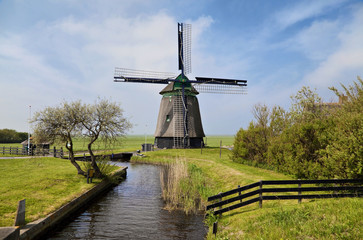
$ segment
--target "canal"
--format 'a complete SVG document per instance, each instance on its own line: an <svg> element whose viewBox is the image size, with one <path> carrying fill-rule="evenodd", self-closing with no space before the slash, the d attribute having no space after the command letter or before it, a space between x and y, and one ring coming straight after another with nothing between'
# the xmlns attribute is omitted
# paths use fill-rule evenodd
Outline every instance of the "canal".
<svg viewBox="0 0 363 240"><path fill-rule="evenodd" d="M116 163L128 167L126 179L110 191L91 203L85 211L74 217L68 222L60 225L47 239L156 239L202 239L205 237L207 230L203 223L203 215L187 215L180 211L168 211L163 209L164 203L161 197L160 177L159 176L161 166L145 164L126 163Z"/></svg>

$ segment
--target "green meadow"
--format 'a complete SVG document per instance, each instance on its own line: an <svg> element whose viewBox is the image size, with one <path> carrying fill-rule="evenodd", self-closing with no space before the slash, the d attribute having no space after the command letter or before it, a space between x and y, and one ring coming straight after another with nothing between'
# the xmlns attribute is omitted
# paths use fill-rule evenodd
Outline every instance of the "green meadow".
<svg viewBox="0 0 363 240"><path fill-rule="evenodd" d="M91 184L87 184L85 177L78 175L73 166L68 160L63 160L56 158L23 158L21 159L0 159L0 215L0 226L10 226L14 224L18 201L26 198L26 221L30 222L43 217L52 212L81 194L101 181L97 179Z"/></svg>

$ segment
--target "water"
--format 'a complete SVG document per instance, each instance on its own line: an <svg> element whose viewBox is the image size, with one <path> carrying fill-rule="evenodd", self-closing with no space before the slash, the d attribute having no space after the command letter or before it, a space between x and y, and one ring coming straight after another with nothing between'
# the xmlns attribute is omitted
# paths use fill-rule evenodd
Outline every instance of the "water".
<svg viewBox="0 0 363 240"><path fill-rule="evenodd" d="M92 203L84 212L77 216L68 223L63 223L55 233L47 239L150 239L204 239L206 232L202 215L186 215L181 211L174 211L170 212L163 209L164 203L161 197L161 190L159 176L160 166L141 164L120 163L123 166L128 166L127 174L127 178L117 186L100 198Z"/></svg>

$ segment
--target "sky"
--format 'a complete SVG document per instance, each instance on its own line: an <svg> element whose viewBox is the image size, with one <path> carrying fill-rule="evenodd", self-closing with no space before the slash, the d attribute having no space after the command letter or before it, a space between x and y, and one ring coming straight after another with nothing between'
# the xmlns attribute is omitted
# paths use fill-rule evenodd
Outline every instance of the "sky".
<svg viewBox="0 0 363 240"><path fill-rule="evenodd" d="M253 119L252 109L255 104L265 104L270 107L278 105L288 110L291 103L290 96L295 94L304 85L316 90L325 102L337 101L336 97L328 88L334 86L341 90L340 84L349 85L363 74L363 1L353 0L292 1L288 0L186 0L182 1L162 0L107 0L0 0L0 129L6 128L27 132L29 128L29 116L49 106L56 106L65 101L81 100L85 103L94 103L98 97L120 103L125 115L134 125L129 134L154 134L161 98L160 92L164 86L156 84L118 83L113 82L115 67L164 72L178 72L177 37L177 22L192 23L192 73L187 77L208 77L242 79L248 80L247 95L236 95L200 93L198 97L205 135L235 135L240 128L246 128Z"/></svg>

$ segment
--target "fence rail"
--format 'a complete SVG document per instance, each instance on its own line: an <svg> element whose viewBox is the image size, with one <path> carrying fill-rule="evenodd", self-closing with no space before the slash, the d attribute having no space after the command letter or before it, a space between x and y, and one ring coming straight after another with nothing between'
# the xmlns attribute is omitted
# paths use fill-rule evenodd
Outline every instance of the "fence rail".
<svg viewBox="0 0 363 240"><path fill-rule="evenodd" d="M238 186L238 188L209 197L207 202L214 202L206 207L206 210L214 209L214 214L218 215L259 201L259 207L262 208L263 200L298 200L300 204L302 199L334 198L353 197L363 197L363 179L328 179L326 180L284 180L262 181L250 184L242 187ZM298 183L298 187L285 187L263 188L263 186L280 185L293 185ZM298 195L263 195L263 193L296 193L297 191ZM304 184L322 184L326 186L302 187L300 186ZM322 194L301 194L304 192L322 192ZM336 186L338 184L345 184L344 186ZM258 190L250 190L258 187ZM248 190L251 192L241 193ZM330 184L334 184L334 186L327 186ZM355 184L357 185L348 185L346 184ZM233 195L238 194L237 197ZM240 203L234 203L238 201ZM222 199L227 197L227 199Z"/></svg>
<svg viewBox="0 0 363 240"><path fill-rule="evenodd" d="M32 155L30 156L36 155L51 156L58 157L62 158L64 153L62 148L58 149L55 148L55 147L52 149L45 149L29 148L29 151L27 148L19 147L7 147L3 146L5 147L0 147L0 154L6 155L4 154L11 155Z"/></svg>

